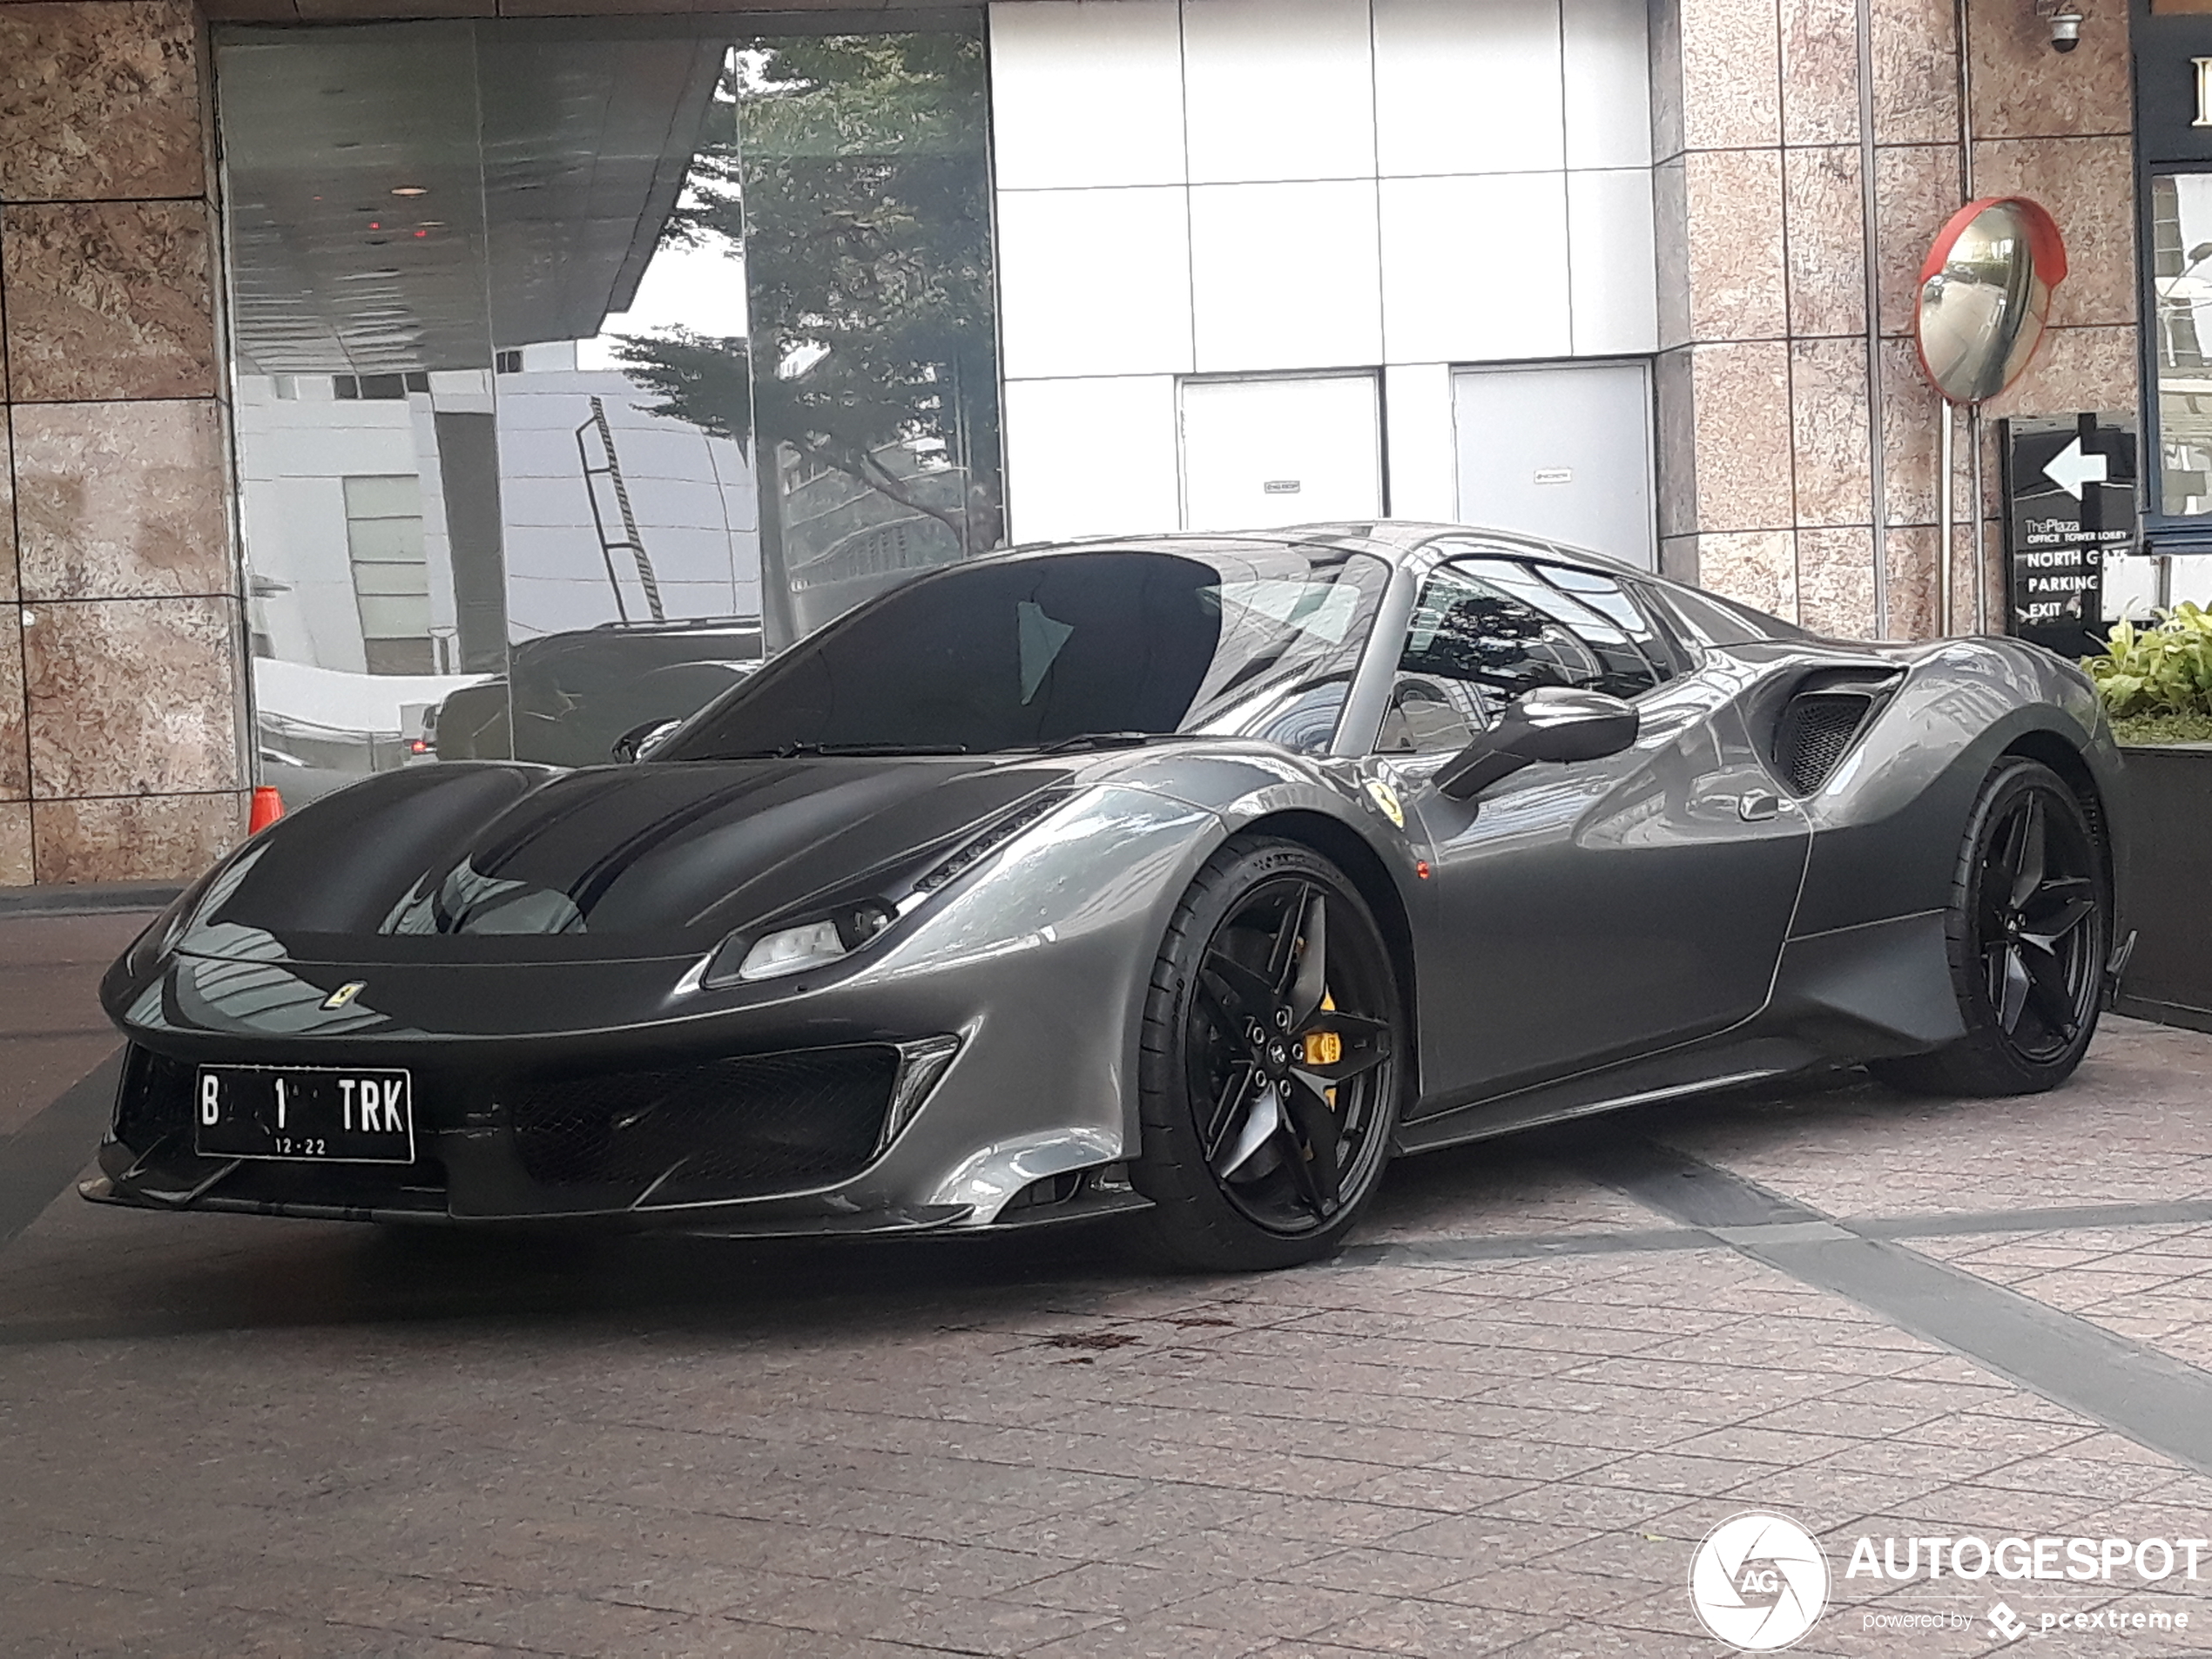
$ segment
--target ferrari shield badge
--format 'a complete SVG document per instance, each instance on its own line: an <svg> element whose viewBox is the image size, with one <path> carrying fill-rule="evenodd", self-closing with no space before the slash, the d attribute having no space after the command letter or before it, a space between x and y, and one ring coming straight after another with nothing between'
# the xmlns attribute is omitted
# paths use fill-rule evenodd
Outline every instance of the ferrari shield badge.
<svg viewBox="0 0 2212 1659"><path fill-rule="evenodd" d="M348 1007L365 988L367 981L354 981L345 983L331 993L320 1004L324 1010L335 1010Z"/></svg>
<svg viewBox="0 0 2212 1659"><path fill-rule="evenodd" d="M1403 806L1397 793L1389 783L1379 779L1369 779L1365 785L1366 792L1375 806L1399 828L1403 829L1406 822Z"/></svg>

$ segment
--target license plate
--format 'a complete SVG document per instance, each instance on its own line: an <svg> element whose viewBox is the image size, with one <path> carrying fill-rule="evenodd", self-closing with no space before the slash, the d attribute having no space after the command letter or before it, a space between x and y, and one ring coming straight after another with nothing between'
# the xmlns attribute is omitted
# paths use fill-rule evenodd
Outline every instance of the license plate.
<svg viewBox="0 0 2212 1659"><path fill-rule="evenodd" d="M198 1070L193 1103L196 1150L204 1156L342 1163L412 1163L415 1159L410 1076L403 1069L207 1066Z"/></svg>

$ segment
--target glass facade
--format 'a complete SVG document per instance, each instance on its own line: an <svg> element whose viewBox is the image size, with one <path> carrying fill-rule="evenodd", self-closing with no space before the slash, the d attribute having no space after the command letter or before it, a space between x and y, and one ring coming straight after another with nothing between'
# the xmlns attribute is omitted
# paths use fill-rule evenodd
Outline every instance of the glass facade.
<svg viewBox="0 0 2212 1659"><path fill-rule="evenodd" d="M758 36L683 18L435 23L224 33L215 58L226 190L239 463L262 778L303 799L390 765L482 755L589 765L637 725L690 711L775 651L893 583L998 545L1003 530L984 61L980 17L917 32Z"/></svg>
<svg viewBox="0 0 2212 1659"><path fill-rule="evenodd" d="M2212 364L2205 354L2212 341L2212 173L2166 174L2149 180L2151 283L2155 304L2153 350L2160 442L2160 509L2173 516L2212 513Z"/></svg>

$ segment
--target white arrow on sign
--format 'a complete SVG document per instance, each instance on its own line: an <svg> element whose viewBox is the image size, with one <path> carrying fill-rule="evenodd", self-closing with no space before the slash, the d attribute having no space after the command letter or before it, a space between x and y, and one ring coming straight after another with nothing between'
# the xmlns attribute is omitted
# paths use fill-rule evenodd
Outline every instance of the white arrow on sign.
<svg viewBox="0 0 2212 1659"><path fill-rule="evenodd" d="M2045 475L2079 502L2083 498L2083 486L2088 482L2106 482L2108 474L2108 459L2106 455L2086 454L2078 435L2044 468Z"/></svg>

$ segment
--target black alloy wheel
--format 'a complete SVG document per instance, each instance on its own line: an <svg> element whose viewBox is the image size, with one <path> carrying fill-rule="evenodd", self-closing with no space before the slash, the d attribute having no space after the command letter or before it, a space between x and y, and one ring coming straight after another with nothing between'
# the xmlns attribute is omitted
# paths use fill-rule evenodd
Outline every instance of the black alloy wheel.
<svg viewBox="0 0 2212 1659"><path fill-rule="evenodd" d="M1993 772L1978 797L1954 880L1947 930L1952 977L1966 1035L1935 1054L1878 1062L1871 1069L1885 1080L1915 1091L2007 1096L2048 1089L2072 1074L2089 1043L2100 1013L2111 930L2108 869L2097 831L2068 786L2052 770L2033 760L2012 759Z"/></svg>
<svg viewBox="0 0 2212 1659"><path fill-rule="evenodd" d="M1146 1215L1156 1246L1183 1266L1241 1269L1284 1265L1325 1253L1344 1236L1378 1184L1396 1120L1404 1036L1395 973L1380 932L1356 888L1322 856L1298 843L1244 838L1227 843L1204 868L1179 909L1157 966L1147 1015L1141 1087L1146 1141L1135 1178L1156 1207Z"/></svg>

